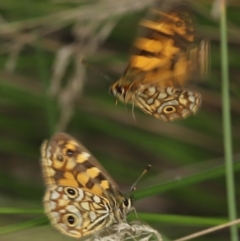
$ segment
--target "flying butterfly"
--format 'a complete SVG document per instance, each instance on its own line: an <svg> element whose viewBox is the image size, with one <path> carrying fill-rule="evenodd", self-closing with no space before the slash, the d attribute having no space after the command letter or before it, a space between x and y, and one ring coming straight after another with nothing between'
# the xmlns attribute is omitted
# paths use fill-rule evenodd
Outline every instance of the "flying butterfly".
<svg viewBox="0 0 240 241"><path fill-rule="evenodd" d="M163 1L156 8L151 10L150 15L151 19L144 19L138 24L144 29L142 36L136 39L134 43L134 53L130 58L128 65L122 77L110 87L110 92L119 100L125 103L130 103L134 106L136 106L146 113L164 121L171 121L185 118L192 114L195 114L201 105L201 96L198 92L184 88L183 86L189 79L198 77L205 76L208 68L208 60L209 42L206 40L198 40L195 31L190 9L188 5L173 0Z"/></svg>
<svg viewBox="0 0 240 241"><path fill-rule="evenodd" d="M41 147L41 162L44 179L46 186L46 190L44 198L44 209L52 224L60 231L65 234L76 238L80 238L101 231L110 226L117 224L126 223L126 217L129 212L133 210L131 197L125 196L121 193L117 185L106 171L90 153L85 147L70 135L63 133L57 133L48 141L44 141Z"/></svg>

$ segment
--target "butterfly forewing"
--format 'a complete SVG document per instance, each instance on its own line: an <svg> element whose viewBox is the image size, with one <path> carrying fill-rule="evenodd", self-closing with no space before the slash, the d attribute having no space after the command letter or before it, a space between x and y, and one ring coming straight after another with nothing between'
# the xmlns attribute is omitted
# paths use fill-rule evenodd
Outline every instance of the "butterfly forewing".
<svg viewBox="0 0 240 241"><path fill-rule="evenodd" d="M50 141L46 141L42 146L42 151L43 161L42 163L45 179L48 185L54 184L55 183L61 185L76 187L82 188L87 191L90 191L98 195L107 195L107 190L110 190L112 192L117 192L117 186L113 180L107 172L87 149L75 139L69 135L62 133L58 133L53 136Z"/></svg>
<svg viewBox="0 0 240 241"><path fill-rule="evenodd" d="M129 210L125 210L122 204L125 199L114 182L104 169L90 153L87 149L71 136L64 133L56 133L50 140L43 143L41 149L42 168L45 181L47 187L44 199L44 205L46 213L49 217L53 225L63 233L75 237L82 237L107 227L112 224L120 221L124 221Z"/></svg>
<svg viewBox="0 0 240 241"><path fill-rule="evenodd" d="M134 52L130 58L128 66L121 79L111 86L110 90L117 98L126 103L131 103L139 107L145 112L165 121L170 121L187 117L197 111L201 103L201 95L195 91L189 90L182 87L186 82L202 72L206 71L206 67L200 67L199 63L204 61L203 46L196 38L193 22L189 8L186 4L178 4L173 6L170 1L165 1L165 6L161 5L150 11L150 16L143 20L139 24L143 30L141 37L137 38L134 44ZM197 75L196 70L199 70Z"/></svg>

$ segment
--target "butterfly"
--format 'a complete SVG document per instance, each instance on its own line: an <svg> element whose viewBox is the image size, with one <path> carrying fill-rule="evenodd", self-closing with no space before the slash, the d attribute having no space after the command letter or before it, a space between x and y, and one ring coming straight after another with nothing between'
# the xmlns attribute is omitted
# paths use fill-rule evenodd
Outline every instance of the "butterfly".
<svg viewBox="0 0 240 241"><path fill-rule="evenodd" d="M45 211L51 222L58 230L65 234L76 238L80 238L87 235L93 234L112 225L126 222L126 217L129 212L133 210L132 202L132 198L123 196L117 185L101 165L85 147L70 135L63 133L55 133L50 140L44 141L41 147L41 165L46 186L46 190L43 202Z"/></svg>
<svg viewBox="0 0 240 241"><path fill-rule="evenodd" d="M125 103L129 103L140 108L144 112L164 121L171 121L185 118L192 114L195 114L201 105L201 94L196 91L184 88L183 86L189 79L201 76L206 76L208 68L208 60L209 42L206 40L198 40L196 34L190 11L187 5L171 0L162 2L154 9L150 13L152 19L144 19L138 24L144 29L142 36L136 39L133 46L134 50L127 67L121 78L110 87L110 93L114 95L116 99Z"/></svg>

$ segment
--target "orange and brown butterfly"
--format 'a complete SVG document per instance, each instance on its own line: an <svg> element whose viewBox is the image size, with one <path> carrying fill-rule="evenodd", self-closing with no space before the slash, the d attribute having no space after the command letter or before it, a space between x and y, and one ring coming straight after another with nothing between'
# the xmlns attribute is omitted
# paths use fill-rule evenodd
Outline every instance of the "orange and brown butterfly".
<svg viewBox="0 0 240 241"><path fill-rule="evenodd" d="M142 37L137 38L134 43L134 52L122 77L110 87L110 92L119 100L125 103L130 103L134 106L137 106L146 113L164 121L171 121L184 118L197 112L201 104L201 96L198 92L184 88L184 84L190 79L206 75L208 64L208 47L209 45L207 40L198 40L196 34L189 6L178 1L171 0L167 1L163 1L154 9L150 11L150 19L144 19L139 24L144 31Z"/></svg>
<svg viewBox="0 0 240 241"><path fill-rule="evenodd" d="M49 140L44 141L41 147L41 162L43 174L46 186L46 190L44 198L44 205L45 211L51 222L58 230L65 234L76 238L80 238L87 235L94 234L112 225L126 222L126 215L133 209L131 197L123 196L117 185L105 170L83 145L71 136L64 133L57 133Z"/></svg>

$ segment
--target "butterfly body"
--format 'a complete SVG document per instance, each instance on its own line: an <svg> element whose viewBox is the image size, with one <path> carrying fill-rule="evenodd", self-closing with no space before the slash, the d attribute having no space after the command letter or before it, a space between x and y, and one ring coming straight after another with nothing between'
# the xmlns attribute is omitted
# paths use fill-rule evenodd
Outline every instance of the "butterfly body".
<svg viewBox="0 0 240 241"><path fill-rule="evenodd" d="M94 233L117 223L126 222L126 214L132 210L132 206L131 198L127 198L123 196L114 182L104 169L90 153L88 150L72 137L64 133L57 133L49 141L45 141L41 148L42 164L42 168L45 181L47 187L44 199L44 205L45 211L54 226L63 233L70 236L78 238Z"/></svg>
<svg viewBox="0 0 240 241"><path fill-rule="evenodd" d="M196 91L185 89L184 85L189 79L202 76L206 69L205 59L207 56L207 49L208 42L203 40L199 42L196 40L195 31L188 8L184 5L172 7L165 12L157 9L151 11L152 20L146 19L141 21L140 25L144 30L143 37L138 37L134 43L134 53L130 58L129 63L122 77L110 87L110 91L116 98L125 103L130 103L138 107L148 114L152 115L161 120L168 121L185 118L190 115L196 113L201 104L201 95ZM205 54L202 53L205 48ZM202 46L200 51L200 45Z"/></svg>

